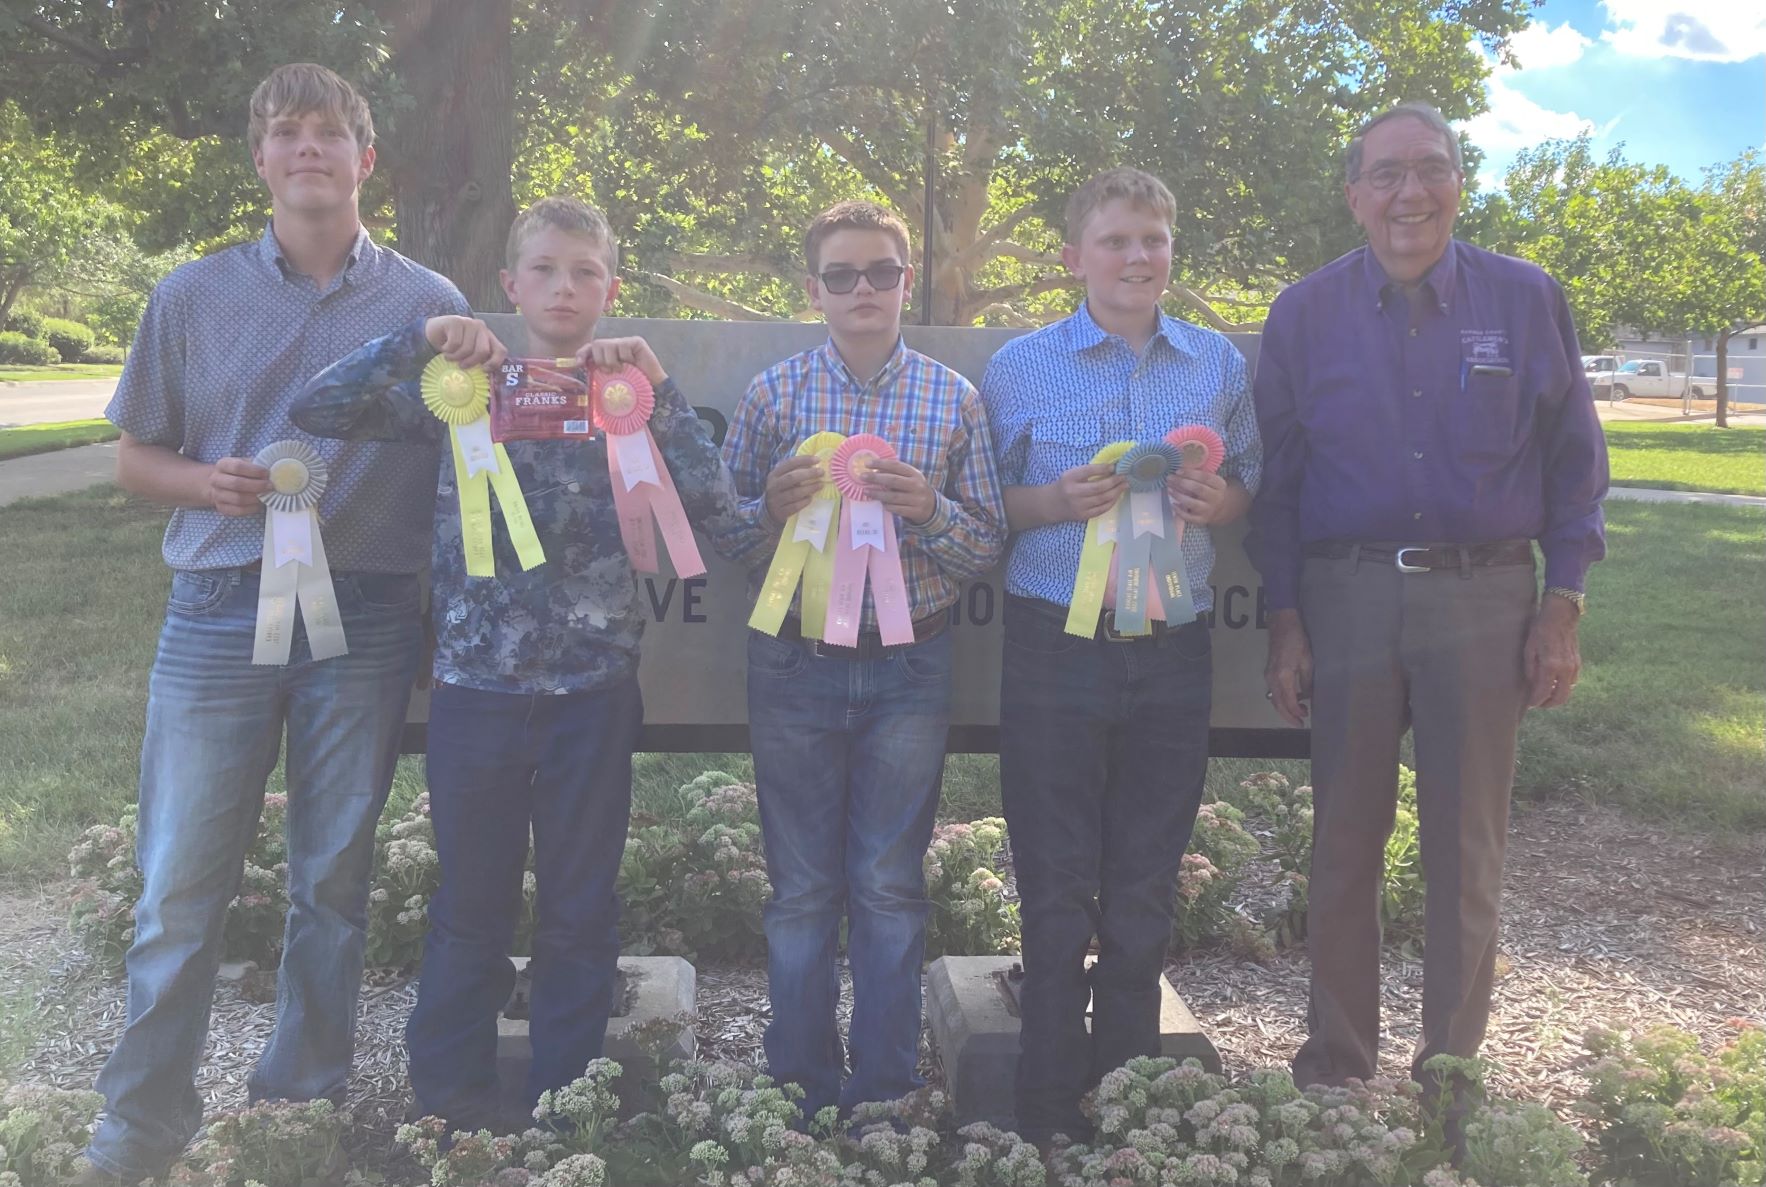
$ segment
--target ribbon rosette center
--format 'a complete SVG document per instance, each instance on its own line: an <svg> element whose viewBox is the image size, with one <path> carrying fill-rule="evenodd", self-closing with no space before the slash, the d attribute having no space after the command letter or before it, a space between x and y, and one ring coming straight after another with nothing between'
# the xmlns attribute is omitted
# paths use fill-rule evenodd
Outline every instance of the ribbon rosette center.
<svg viewBox="0 0 1766 1187"><path fill-rule="evenodd" d="M442 356L437 356L426 365L422 374L420 385L426 407L441 420L452 425L466 424L485 414L489 406L490 385L488 376L480 369L464 369Z"/></svg>
<svg viewBox="0 0 1766 1187"><path fill-rule="evenodd" d="M843 496L850 500L866 501L871 498L864 485L879 461L894 460L897 456L892 446L882 439L873 435L861 434L849 438L833 453L828 462L829 477Z"/></svg>
<svg viewBox="0 0 1766 1187"><path fill-rule="evenodd" d="M1135 445L1116 462L1117 472L1125 477L1131 490L1138 492L1154 491L1163 486L1165 479L1180 468L1183 460L1178 448L1165 442Z"/></svg>
<svg viewBox="0 0 1766 1187"><path fill-rule="evenodd" d="M1188 469L1198 469L1211 473L1217 472L1225 460L1225 448L1223 440L1214 430L1202 425L1189 425L1172 430L1164 439L1165 443L1176 448L1179 454L1182 467Z"/></svg>

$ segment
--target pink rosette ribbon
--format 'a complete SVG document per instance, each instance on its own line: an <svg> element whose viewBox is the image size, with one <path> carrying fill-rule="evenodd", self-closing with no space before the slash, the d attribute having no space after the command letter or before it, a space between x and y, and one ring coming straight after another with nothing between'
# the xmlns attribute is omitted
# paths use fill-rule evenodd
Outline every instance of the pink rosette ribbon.
<svg viewBox="0 0 1766 1187"><path fill-rule="evenodd" d="M1181 459L1180 472L1196 468L1209 473L1216 473L1225 460L1225 447L1222 438L1212 429L1204 425L1192 424L1172 429L1163 440L1178 450ZM1181 518L1177 518L1175 545L1181 545L1185 524Z"/></svg>
<svg viewBox="0 0 1766 1187"><path fill-rule="evenodd" d="M828 463L829 477L843 496L836 542L832 588L823 640L830 645L856 647L867 575L883 644L889 646L912 644L914 633L893 515L871 498L864 484L874 462L897 459L894 448L877 435L863 434L848 437L835 451Z"/></svg>
<svg viewBox="0 0 1766 1187"><path fill-rule="evenodd" d="M639 369L629 366L613 372L597 371L593 375L592 414L597 428L605 435L612 490L622 539L634 571L660 573L655 538L658 527L677 577L701 576L706 571L678 492L647 425L656 405L652 385Z"/></svg>

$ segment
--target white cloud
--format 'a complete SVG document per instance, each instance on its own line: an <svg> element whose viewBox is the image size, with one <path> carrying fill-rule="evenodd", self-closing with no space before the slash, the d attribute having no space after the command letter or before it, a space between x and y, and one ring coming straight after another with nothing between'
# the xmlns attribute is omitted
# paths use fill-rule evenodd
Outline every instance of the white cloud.
<svg viewBox="0 0 1766 1187"><path fill-rule="evenodd" d="M1566 66L1575 63L1592 43L1590 39L1575 29L1567 21L1553 28L1536 22L1530 24L1509 39L1509 48L1522 69L1535 70Z"/></svg>
<svg viewBox="0 0 1766 1187"><path fill-rule="evenodd" d="M1675 57L1699 60L1737 62L1766 54L1766 8L1757 3L1732 0L1603 0L1609 23L1601 37L1622 54L1646 57Z"/></svg>
<svg viewBox="0 0 1766 1187"><path fill-rule="evenodd" d="M1535 22L1514 36L1510 42L1522 69L1485 58L1492 68L1486 83L1488 110L1459 125L1499 172L1518 151L1533 147L1544 140L1573 138L1585 132L1599 132L1592 121L1572 111L1555 111L1530 98L1514 85L1518 74L1531 70L1568 66L1577 61L1591 41L1565 23L1551 29Z"/></svg>

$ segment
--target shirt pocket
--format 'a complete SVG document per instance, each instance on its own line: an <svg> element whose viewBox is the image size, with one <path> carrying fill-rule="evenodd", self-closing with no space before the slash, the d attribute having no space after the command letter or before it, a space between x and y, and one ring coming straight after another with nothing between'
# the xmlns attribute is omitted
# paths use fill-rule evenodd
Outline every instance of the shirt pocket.
<svg viewBox="0 0 1766 1187"><path fill-rule="evenodd" d="M1079 466L1087 465L1104 445L1117 439L1126 439L1126 435L1110 435L1109 426L1099 420L1083 420L1075 417L1033 421L1030 433L1030 452L1026 474L1034 485L1053 481L1066 471Z"/></svg>
<svg viewBox="0 0 1766 1187"><path fill-rule="evenodd" d="M1508 462L1523 446L1522 431L1530 421L1532 400L1525 394L1524 378L1512 370L1506 375L1484 371L1474 373L1468 370L1460 389L1452 394L1447 425L1454 453L1478 466L1495 466Z"/></svg>

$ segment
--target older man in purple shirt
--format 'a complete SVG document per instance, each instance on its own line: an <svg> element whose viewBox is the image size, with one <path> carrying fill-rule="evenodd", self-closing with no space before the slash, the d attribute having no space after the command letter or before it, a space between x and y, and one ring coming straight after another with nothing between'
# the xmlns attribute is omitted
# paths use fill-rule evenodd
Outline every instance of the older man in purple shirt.
<svg viewBox="0 0 1766 1187"><path fill-rule="evenodd" d="M1369 242L1283 291L1270 308L1253 389L1266 458L1250 544L1271 607L1267 693L1286 720L1300 725L1311 709L1316 831L1310 883L1311 1034L1294 1061L1297 1082L1335 1084L1376 1073L1379 1035L1380 892L1384 843L1394 823L1400 738L1414 730L1422 859L1427 887L1422 1034L1412 1074L1434 1055L1475 1056L1485 1034L1496 950L1503 855L1519 722L1528 708L1565 704L1579 673L1577 634L1586 570L1604 554L1601 502L1607 487L1607 455L1561 287L1536 266L1453 240L1462 182L1458 140L1434 108L1405 103L1367 123L1347 148L1346 201ZM1532 540L1545 555L1545 596L1537 594Z"/></svg>

